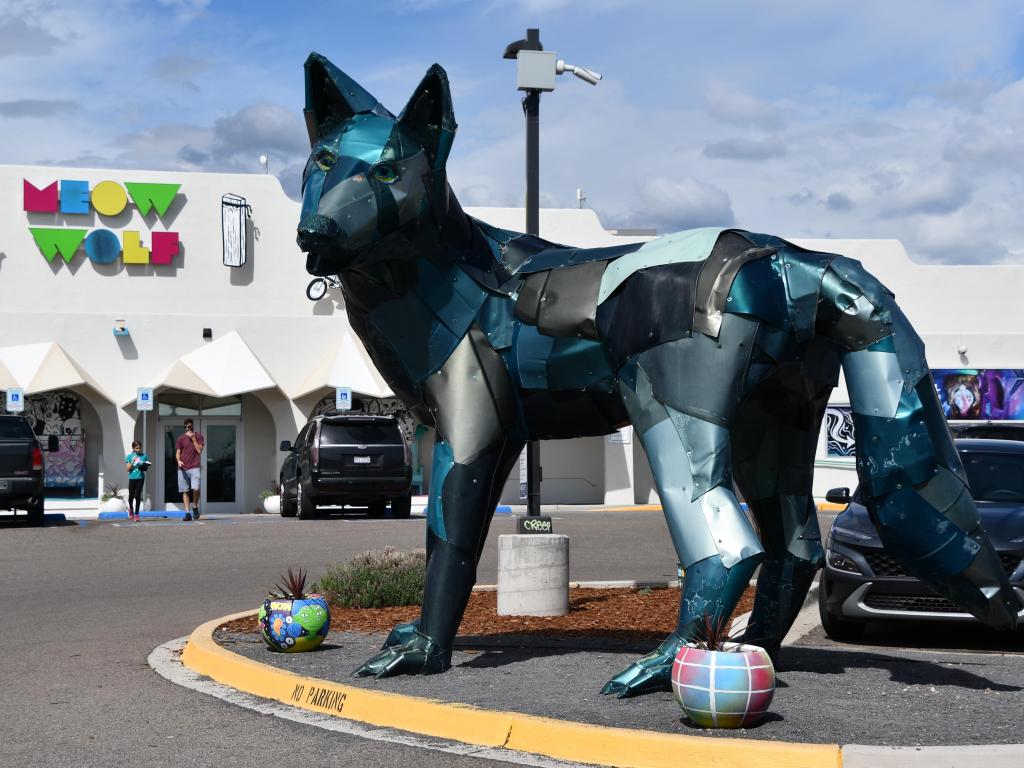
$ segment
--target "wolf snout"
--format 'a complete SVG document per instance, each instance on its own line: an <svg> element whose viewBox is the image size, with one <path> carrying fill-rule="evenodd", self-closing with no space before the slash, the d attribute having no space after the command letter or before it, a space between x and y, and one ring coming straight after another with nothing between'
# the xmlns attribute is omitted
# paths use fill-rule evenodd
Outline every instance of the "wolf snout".
<svg viewBox="0 0 1024 768"><path fill-rule="evenodd" d="M299 225L297 232L297 243L302 251L309 252L337 242L341 233L340 229L334 220L328 217L318 214L304 219Z"/></svg>

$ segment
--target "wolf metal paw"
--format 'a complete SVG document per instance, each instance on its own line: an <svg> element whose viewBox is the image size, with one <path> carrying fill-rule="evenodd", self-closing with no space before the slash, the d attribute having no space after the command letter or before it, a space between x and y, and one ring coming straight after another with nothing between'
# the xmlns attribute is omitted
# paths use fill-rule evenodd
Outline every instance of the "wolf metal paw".
<svg viewBox="0 0 1024 768"><path fill-rule="evenodd" d="M419 618L413 621L396 625L389 634L382 647L382 650L392 647L406 644L412 641L419 630L420 624Z"/></svg>
<svg viewBox="0 0 1024 768"><path fill-rule="evenodd" d="M431 638L414 631L413 639L404 644L387 647L354 671L353 676L382 678L399 675L434 674L446 671L450 666L450 652L444 652Z"/></svg>
<svg viewBox="0 0 1024 768"><path fill-rule="evenodd" d="M671 691L671 670L674 659L683 642L679 636L673 633L652 652L639 659L609 681L601 690L602 694L614 694L619 698L625 698L656 691Z"/></svg>

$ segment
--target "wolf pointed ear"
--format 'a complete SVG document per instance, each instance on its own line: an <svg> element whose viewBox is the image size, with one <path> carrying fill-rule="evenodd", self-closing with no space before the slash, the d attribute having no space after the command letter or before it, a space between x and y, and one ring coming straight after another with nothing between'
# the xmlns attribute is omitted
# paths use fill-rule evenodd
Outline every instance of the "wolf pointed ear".
<svg viewBox="0 0 1024 768"><path fill-rule="evenodd" d="M429 69L398 118L400 123L417 137L427 156L432 170L439 170L445 167L457 127L455 120L447 75L444 69L438 64L433 64Z"/></svg>
<svg viewBox="0 0 1024 768"><path fill-rule="evenodd" d="M304 114L311 145L356 114L368 112L393 118L392 114L374 97L322 55L312 52L304 63L305 81L305 103Z"/></svg>

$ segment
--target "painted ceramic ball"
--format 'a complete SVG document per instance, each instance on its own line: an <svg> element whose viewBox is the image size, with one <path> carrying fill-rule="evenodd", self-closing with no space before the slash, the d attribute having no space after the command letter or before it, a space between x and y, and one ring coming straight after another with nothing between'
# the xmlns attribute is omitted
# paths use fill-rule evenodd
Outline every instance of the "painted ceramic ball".
<svg viewBox="0 0 1024 768"><path fill-rule="evenodd" d="M710 651L683 645L673 662L671 678L674 697L685 713L695 723L702 728L738 728L754 725L764 717L774 696L775 676L773 664L767 652L758 646L726 643L723 651Z"/></svg>
<svg viewBox="0 0 1024 768"><path fill-rule="evenodd" d="M272 650L287 652L298 652L311 650L319 646L328 633L330 625L330 616L327 602L323 596L313 594L300 599L267 598L259 610L258 617L263 639Z"/></svg>

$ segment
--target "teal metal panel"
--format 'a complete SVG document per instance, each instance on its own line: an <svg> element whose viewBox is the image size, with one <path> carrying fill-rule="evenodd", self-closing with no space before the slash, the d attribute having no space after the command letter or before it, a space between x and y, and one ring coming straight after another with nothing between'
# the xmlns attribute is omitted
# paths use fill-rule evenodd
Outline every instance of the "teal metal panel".
<svg viewBox="0 0 1024 768"><path fill-rule="evenodd" d="M853 411L862 415L891 418L896 414L903 388L903 381L897 357L894 353L864 350L842 354L842 363Z"/></svg>
<svg viewBox="0 0 1024 768"><path fill-rule="evenodd" d="M455 463L451 447L443 441L436 441L434 448L430 488L426 517L428 526L439 539L447 542L442 503L442 495L445 479Z"/></svg>
<svg viewBox="0 0 1024 768"><path fill-rule="evenodd" d="M609 264L603 275L598 296L598 303L604 302L633 272L652 266L684 261L702 261L708 257L719 235L725 229L710 227L691 230L670 234L645 243L637 250L622 256Z"/></svg>

